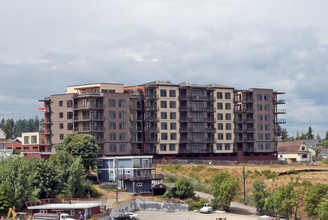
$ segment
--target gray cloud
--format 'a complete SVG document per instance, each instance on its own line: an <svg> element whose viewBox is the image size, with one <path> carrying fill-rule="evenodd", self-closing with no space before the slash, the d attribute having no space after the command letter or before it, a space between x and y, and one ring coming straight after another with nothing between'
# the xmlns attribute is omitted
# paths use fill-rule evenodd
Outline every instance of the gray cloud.
<svg viewBox="0 0 328 220"><path fill-rule="evenodd" d="M327 95L324 84L328 81L327 52L328 34L324 20L328 17L323 9L326 2L291 1L299 7L288 7L288 3L280 3L276 1L249 1L247 5L236 1L165 1L97 1L97 3L86 1L65 1L47 2L34 0L19 6L14 2L7 2L0 10L3 18L0 23L4 30L0 36L0 71L2 85L0 89L0 117L26 118L35 116L41 104L37 100L51 94L64 93L66 85L97 82L118 82L129 85L142 83L153 80L169 80L173 82L191 81L202 84L215 82L241 89L253 87L264 87L286 92L287 105L281 108L287 108L287 128L293 136L297 131L306 132L308 126L313 125L315 132L323 135L327 129L328 119Z"/></svg>

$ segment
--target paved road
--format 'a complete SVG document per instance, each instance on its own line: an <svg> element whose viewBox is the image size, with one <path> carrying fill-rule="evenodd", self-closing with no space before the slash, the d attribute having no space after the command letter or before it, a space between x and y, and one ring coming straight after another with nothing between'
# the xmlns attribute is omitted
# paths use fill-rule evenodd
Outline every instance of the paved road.
<svg viewBox="0 0 328 220"><path fill-rule="evenodd" d="M230 211L232 213L246 215L256 215L256 208L254 207L245 205L241 203L235 202L231 202ZM200 197L205 198L209 200L210 200L214 197L212 195L205 193L196 191L195 193Z"/></svg>

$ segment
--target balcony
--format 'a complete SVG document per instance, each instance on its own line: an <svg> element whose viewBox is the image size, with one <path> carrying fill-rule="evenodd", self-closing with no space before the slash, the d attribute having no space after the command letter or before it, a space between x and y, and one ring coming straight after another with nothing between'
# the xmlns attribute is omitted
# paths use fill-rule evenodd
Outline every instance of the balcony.
<svg viewBox="0 0 328 220"><path fill-rule="evenodd" d="M132 105L130 108L130 110L141 110L142 108L142 106L138 105Z"/></svg>
<svg viewBox="0 0 328 220"><path fill-rule="evenodd" d="M203 127L205 128L190 128L189 131L192 132L204 132L211 133L216 131L216 129L214 128L207 128Z"/></svg>
<svg viewBox="0 0 328 220"><path fill-rule="evenodd" d="M273 103L276 104L286 104L286 101L284 100L274 100Z"/></svg>
<svg viewBox="0 0 328 220"><path fill-rule="evenodd" d="M181 111L188 111L188 108L190 107L184 106L180 106L179 109Z"/></svg>
<svg viewBox="0 0 328 220"><path fill-rule="evenodd" d="M245 128L241 129L239 128L235 128L235 132L238 133L244 133L242 132L253 133L254 132L254 128Z"/></svg>
<svg viewBox="0 0 328 220"><path fill-rule="evenodd" d="M149 111L156 111L159 109L155 106L149 106L144 108L146 109L144 110Z"/></svg>
<svg viewBox="0 0 328 220"><path fill-rule="evenodd" d="M164 175L162 174L153 174L149 175L135 176L126 174L124 175L119 175L118 178L120 180L132 181L145 180L160 180L164 179Z"/></svg>
<svg viewBox="0 0 328 220"><path fill-rule="evenodd" d="M157 122L160 120L156 117L147 117L146 116L145 121L152 122Z"/></svg>
<svg viewBox="0 0 328 220"><path fill-rule="evenodd" d="M150 133L154 133L158 132L159 129L156 127L152 127L154 128L147 128L146 127L145 132Z"/></svg>
<svg viewBox="0 0 328 220"><path fill-rule="evenodd" d="M179 100L188 100L188 96L186 95L180 95L179 98Z"/></svg>
<svg viewBox="0 0 328 220"><path fill-rule="evenodd" d="M245 109L236 109L235 112L238 113L254 113L254 109L247 108Z"/></svg>
<svg viewBox="0 0 328 220"><path fill-rule="evenodd" d="M235 99L235 102L251 103L253 102L253 99L251 98L244 98L238 99L239 98Z"/></svg>
<svg viewBox="0 0 328 220"><path fill-rule="evenodd" d="M131 127L130 130L132 132L142 132L142 128L140 127Z"/></svg>
<svg viewBox="0 0 328 220"><path fill-rule="evenodd" d="M190 141L190 139L188 138L180 138L180 143L189 143Z"/></svg>
<svg viewBox="0 0 328 220"><path fill-rule="evenodd" d="M146 143L158 143L159 142L157 138L148 138L150 139L146 139L145 142Z"/></svg>
<svg viewBox="0 0 328 220"><path fill-rule="evenodd" d="M101 110L103 109L103 105L88 105L84 106L74 106L73 110Z"/></svg>
<svg viewBox="0 0 328 220"><path fill-rule="evenodd" d="M214 97L208 96L189 96L189 99L195 101L199 100L200 101L214 101Z"/></svg>
<svg viewBox="0 0 328 220"><path fill-rule="evenodd" d="M143 143L143 139L141 138L137 139L133 138L131 138L131 143Z"/></svg>
<svg viewBox="0 0 328 220"><path fill-rule="evenodd" d="M273 122L276 124L286 124L286 119L278 119Z"/></svg>
<svg viewBox="0 0 328 220"><path fill-rule="evenodd" d="M274 112L274 114L286 114L286 110L284 109L276 109Z"/></svg>
<svg viewBox="0 0 328 220"><path fill-rule="evenodd" d="M180 153L213 153L213 150L211 149L195 148L188 148L184 149L180 149L179 152Z"/></svg>
<svg viewBox="0 0 328 220"><path fill-rule="evenodd" d="M152 94L148 94L150 95L146 95L145 98L146 99L158 99L158 95Z"/></svg>
<svg viewBox="0 0 328 220"><path fill-rule="evenodd" d="M191 111L196 111L205 112L203 111L214 112L215 110L215 108L213 107L207 107L201 106L203 107L189 107L188 109Z"/></svg>
<svg viewBox="0 0 328 220"><path fill-rule="evenodd" d="M189 118L185 117L180 117L179 121L180 119L180 122L188 122Z"/></svg>
<svg viewBox="0 0 328 220"><path fill-rule="evenodd" d="M104 129L102 128L93 128L89 129L91 128L86 128L82 129L74 128L74 132L77 133L91 133L104 132Z"/></svg>

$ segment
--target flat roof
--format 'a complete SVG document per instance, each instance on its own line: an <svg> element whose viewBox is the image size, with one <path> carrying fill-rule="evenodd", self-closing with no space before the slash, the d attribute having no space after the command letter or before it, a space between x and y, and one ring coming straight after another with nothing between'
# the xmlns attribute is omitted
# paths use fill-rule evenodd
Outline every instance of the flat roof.
<svg viewBox="0 0 328 220"><path fill-rule="evenodd" d="M96 207L101 206L101 203L99 202L91 202L87 203L74 203L70 204L66 203L62 203L46 204L33 206L29 206L28 209L32 210L37 209L47 209L45 210L54 209L81 209L92 208Z"/></svg>
<svg viewBox="0 0 328 220"><path fill-rule="evenodd" d="M153 158L153 156L114 156L112 157L98 157L98 159L135 159L142 158L140 159L144 158L146 159L147 158Z"/></svg>

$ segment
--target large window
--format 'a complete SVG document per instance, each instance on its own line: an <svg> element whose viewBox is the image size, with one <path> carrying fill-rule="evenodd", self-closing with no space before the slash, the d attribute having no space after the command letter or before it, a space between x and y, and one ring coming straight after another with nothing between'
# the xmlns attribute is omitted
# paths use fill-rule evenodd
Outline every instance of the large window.
<svg viewBox="0 0 328 220"><path fill-rule="evenodd" d="M226 123L226 130L231 130L232 128L232 124L230 123Z"/></svg>
<svg viewBox="0 0 328 220"><path fill-rule="evenodd" d="M71 100L67 100L67 108L71 108L73 105L73 101Z"/></svg>
<svg viewBox="0 0 328 220"><path fill-rule="evenodd" d="M125 119L126 117L126 112L124 111L119 111L119 118L121 119Z"/></svg>
<svg viewBox="0 0 328 220"><path fill-rule="evenodd" d="M31 136L31 144L36 144L37 142L37 136Z"/></svg>
<svg viewBox="0 0 328 220"><path fill-rule="evenodd" d="M160 104L161 108L167 108L167 101L161 101Z"/></svg>
<svg viewBox="0 0 328 220"><path fill-rule="evenodd" d="M109 151L112 152L116 152L116 144L109 144Z"/></svg>
<svg viewBox="0 0 328 220"><path fill-rule="evenodd" d="M160 151L166 151L166 144L160 144Z"/></svg>
<svg viewBox="0 0 328 220"><path fill-rule="evenodd" d="M62 107L63 105L63 101L59 101L59 107Z"/></svg>
<svg viewBox="0 0 328 220"><path fill-rule="evenodd" d="M218 133L218 140L223 140L223 133Z"/></svg>
<svg viewBox="0 0 328 220"><path fill-rule="evenodd" d="M170 135L170 139L173 140L177 140L177 134L175 133L171 133Z"/></svg>
<svg viewBox="0 0 328 220"><path fill-rule="evenodd" d="M119 146L120 150L119 148L120 152L126 152L127 150L126 144L120 144Z"/></svg>
<svg viewBox="0 0 328 220"><path fill-rule="evenodd" d="M63 129L64 128L64 124L63 123L59 123L59 129Z"/></svg>
<svg viewBox="0 0 328 220"><path fill-rule="evenodd" d="M167 123L166 122L162 122L161 125L161 129L163 130L167 130Z"/></svg>
<svg viewBox="0 0 328 220"><path fill-rule="evenodd" d="M114 119L116 118L116 112L114 111L109 111L108 113L108 117Z"/></svg>
<svg viewBox="0 0 328 220"><path fill-rule="evenodd" d="M217 99L223 99L223 95L222 92L217 92Z"/></svg>
<svg viewBox="0 0 328 220"><path fill-rule="evenodd" d="M67 112L67 119L73 119L73 112Z"/></svg>
<svg viewBox="0 0 328 220"><path fill-rule="evenodd" d="M116 100L114 99L109 99L108 102L108 106L111 107L115 107L116 103Z"/></svg>
<svg viewBox="0 0 328 220"><path fill-rule="evenodd" d="M226 133L226 140L231 140L232 138L232 134L230 133Z"/></svg>
<svg viewBox="0 0 328 220"><path fill-rule="evenodd" d="M59 112L59 118L63 118L63 112Z"/></svg>
<svg viewBox="0 0 328 220"><path fill-rule="evenodd" d="M227 110L231 110L231 103L225 103L225 109Z"/></svg>
<svg viewBox="0 0 328 220"><path fill-rule="evenodd" d="M217 116L217 120L223 120L223 113L218 113Z"/></svg>
<svg viewBox="0 0 328 220"><path fill-rule="evenodd" d="M172 130L176 130L177 128L177 124L175 122L171 122L170 125L170 129Z"/></svg>
<svg viewBox="0 0 328 220"><path fill-rule="evenodd" d="M119 129L121 130L125 130L126 128L126 122L119 122Z"/></svg>
<svg viewBox="0 0 328 220"><path fill-rule="evenodd" d="M257 94L257 100L260 101L262 100L262 95L261 94Z"/></svg>
<svg viewBox="0 0 328 220"><path fill-rule="evenodd" d="M124 99L119 99L118 104L119 107L126 107L126 100Z"/></svg>
<svg viewBox="0 0 328 220"><path fill-rule="evenodd" d="M67 130L73 130L73 123L67 123Z"/></svg>
<svg viewBox="0 0 328 220"><path fill-rule="evenodd" d="M217 124L218 130L223 130L223 126L224 128L223 123L219 123Z"/></svg>
<svg viewBox="0 0 328 220"><path fill-rule="evenodd" d="M231 93L230 92L226 92L225 95L225 99L231 99Z"/></svg>
<svg viewBox="0 0 328 220"><path fill-rule="evenodd" d="M167 133L161 133L161 140L167 140L168 138L168 137Z"/></svg>
<svg viewBox="0 0 328 220"><path fill-rule="evenodd" d="M231 114L230 113L226 113L226 120L231 120Z"/></svg>
<svg viewBox="0 0 328 220"><path fill-rule="evenodd" d="M217 143L216 146L217 151L218 150L222 150L222 144L221 143Z"/></svg>
<svg viewBox="0 0 328 220"><path fill-rule="evenodd" d="M115 130L116 128L116 123L114 122L109 122L109 130Z"/></svg>
<svg viewBox="0 0 328 220"><path fill-rule="evenodd" d="M161 112L161 119L167 119L167 112Z"/></svg>
<svg viewBox="0 0 328 220"><path fill-rule="evenodd" d="M120 133L119 136L119 140L126 140L126 133Z"/></svg>
<svg viewBox="0 0 328 220"><path fill-rule="evenodd" d="M167 97L167 91L165 90L160 90L160 96L163 97Z"/></svg>
<svg viewBox="0 0 328 220"><path fill-rule="evenodd" d="M176 91L174 90L170 90L170 97L176 97Z"/></svg>
<svg viewBox="0 0 328 220"><path fill-rule="evenodd" d="M176 108L176 101L170 101L170 108Z"/></svg>
<svg viewBox="0 0 328 220"><path fill-rule="evenodd" d="M222 108L223 110L223 103L219 102L217 104L217 109L221 110Z"/></svg>
<svg viewBox="0 0 328 220"><path fill-rule="evenodd" d="M116 133L111 133L113 132L109 133L109 140L116 140Z"/></svg>
<svg viewBox="0 0 328 220"><path fill-rule="evenodd" d="M176 149L176 145L174 144L170 144L169 147L170 152L171 151L175 151Z"/></svg>
<svg viewBox="0 0 328 220"><path fill-rule="evenodd" d="M257 104L257 109L258 111L262 111L262 104Z"/></svg>
<svg viewBox="0 0 328 220"><path fill-rule="evenodd" d="M225 150L231 150L231 144L225 144Z"/></svg>
<svg viewBox="0 0 328 220"><path fill-rule="evenodd" d="M264 95L264 101L270 101L270 96L271 95L268 94Z"/></svg>
<svg viewBox="0 0 328 220"><path fill-rule="evenodd" d="M176 112L170 112L170 119L176 119Z"/></svg>

